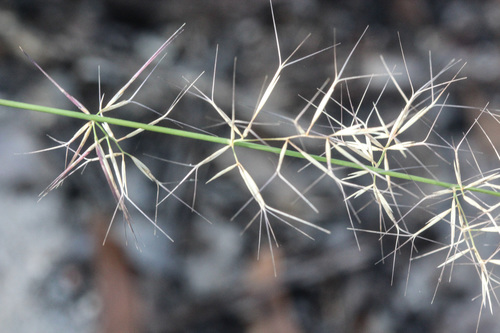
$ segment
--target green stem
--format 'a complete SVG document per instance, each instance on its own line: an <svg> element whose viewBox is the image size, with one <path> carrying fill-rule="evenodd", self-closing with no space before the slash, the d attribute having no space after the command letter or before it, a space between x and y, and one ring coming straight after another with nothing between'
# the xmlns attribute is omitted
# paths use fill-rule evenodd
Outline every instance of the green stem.
<svg viewBox="0 0 500 333"><path fill-rule="evenodd" d="M101 123L105 122L109 124L154 132L210 142L225 145L232 144L230 139L199 133L155 125L151 125L132 121L79 112L14 101L2 99L0 99L0 105L14 108L23 109L79 119ZM361 170L366 169L382 175L428 184L450 189L459 188L458 184L443 182L432 179L394 171L390 171L366 165L359 165L353 162L332 158L331 163L337 165ZM233 145L241 147L264 151L277 154L281 154L281 148L268 146L244 140L235 140ZM500 197L500 192L485 189L476 187L471 187L466 190ZM302 154L296 151L288 150L284 153L288 156L298 158L305 158ZM326 162L326 158L318 155L309 155L313 158L321 162Z"/></svg>

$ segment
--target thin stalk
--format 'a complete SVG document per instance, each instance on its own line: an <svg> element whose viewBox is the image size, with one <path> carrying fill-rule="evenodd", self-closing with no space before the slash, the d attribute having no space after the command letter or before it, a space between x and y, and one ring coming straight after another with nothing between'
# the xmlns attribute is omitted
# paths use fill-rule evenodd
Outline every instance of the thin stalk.
<svg viewBox="0 0 500 333"><path fill-rule="evenodd" d="M225 138L189 131L155 125L151 125L138 122L103 116L43 106L15 101L0 99L0 105L14 108L23 109L79 119L87 121L91 121L126 127L182 137L225 145L232 145L257 150L278 154L282 153L282 149L252 142L246 139L238 139L231 142L231 139ZM452 183L444 182L428 178L394 171L386 170L367 165L361 165L353 162L332 158L331 157L330 162L335 165L362 170L369 170L379 174L401 179L424 183L451 189L459 189L461 185ZM500 197L500 192L496 192L491 190L475 187L467 187L468 191L486 194ZM290 157L299 158L305 158L300 152L291 150L286 150L285 155ZM327 162L326 157L310 154L311 157L320 162Z"/></svg>

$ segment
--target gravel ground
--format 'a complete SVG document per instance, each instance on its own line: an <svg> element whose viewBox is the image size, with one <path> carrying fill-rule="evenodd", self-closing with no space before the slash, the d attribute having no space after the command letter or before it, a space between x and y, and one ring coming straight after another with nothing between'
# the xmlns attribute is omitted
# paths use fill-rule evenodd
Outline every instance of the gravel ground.
<svg viewBox="0 0 500 333"><path fill-rule="evenodd" d="M135 211L133 215L139 246L118 218L104 247L102 244L115 204L97 164L89 166L82 175L76 173L38 203L38 194L64 169L64 150L19 155L55 145L53 139L68 140L81 124L75 120L0 107L0 204L3 218L0 227L0 332L421 332L474 332L481 305L472 299L480 293L480 282L474 270L456 266L451 282L443 280L434 299L440 272L436 267L443 261L439 255L413 261L409 272L410 249L403 249L393 269L392 259L380 264L381 246L374 235L359 233L359 250L339 193L326 181L317 185L313 199L322 214L305 216L333 232L330 236L313 232L314 242L286 228L277 228L281 247L275 250L278 278L273 278L271 259L263 246L260 260L256 260L258 233L256 226L239 235L253 214L247 211L232 222L228 220L250 198L236 177L231 176L197 188L196 209L214 223L209 224L177 200L167 200L159 209L159 225L175 240L172 244ZM191 0L187 1L122 0L34 1L0 1L0 98L70 109L74 106L22 55L19 45L64 88L93 111L98 107L98 65L102 90L109 99L174 31L186 22L185 31L168 48L168 54L136 98L154 110L165 111L185 83L183 76L191 80L206 70L198 85L209 92L216 46L219 45L216 99L225 110L230 110L233 63L236 56L237 106L239 117L248 119L265 76L274 74L278 61L268 1ZM500 74L500 4L496 1L355 1L285 0L273 1L283 55L288 54L311 32L298 57L341 41L337 54L339 61L345 58L368 25L369 27L347 69L348 74L383 73L379 55L402 70L399 33L411 77L416 86L429 79L429 50L435 70L456 58L468 63L461 74L469 78L451 89L450 104L496 107ZM162 182L179 182L189 169L150 156L193 164L214 151L213 146L147 133L124 147L145 162ZM288 68L266 110L289 116L304 106L298 95L311 96L334 71L331 50ZM227 132L216 127L216 113L193 96L186 96L176 108L174 119L227 136ZM156 186L131 168L127 178L134 201L149 214L154 213ZM461 138L472 118L461 109L444 112L439 121L439 133L450 140ZM277 161L248 151L243 158L261 185ZM278 186L267 193L274 204L302 214L305 209ZM479 332L497 332L500 327L495 317L484 311ZM387 113L396 112L401 102L395 89L386 90ZM368 209L360 213L364 228L378 227L377 211ZM199 170L200 185L227 164L223 161ZM303 189L318 176L307 169L292 181ZM139 122L151 120L151 112L139 111L124 115ZM176 194L189 203L193 194L193 186L183 186ZM352 100L360 100L364 86L351 83ZM445 243L447 227L428 236ZM452 168L435 171L444 180L451 180ZM471 146L484 149L484 141L471 134ZM419 249L425 251L433 248L424 242ZM380 82L375 80L372 87L380 92ZM407 223L422 223L418 216Z"/></svg>

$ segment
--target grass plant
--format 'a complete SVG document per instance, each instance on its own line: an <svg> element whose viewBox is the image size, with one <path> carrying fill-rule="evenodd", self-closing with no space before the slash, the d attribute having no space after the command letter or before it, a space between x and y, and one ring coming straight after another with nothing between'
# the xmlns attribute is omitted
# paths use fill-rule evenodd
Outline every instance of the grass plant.
<svg viewBox="0 0 500 333"><path fill-rule="evenodd" d="M229 173L237 173L251 198L243 208L253 201L258 206L244 230L258 223L259 245L266 238L271 254L274 246L278 246L276 222L291 227L306 237L313 238L313 232L330 232L320 225L288 212L286 207L275 207L268 202L263 190L271 183L279 181L315 212L319 212L308 196L317 182L331 180L341 193L354 232L368 232L377 234L381 240L391 238L393 247L383 258L396 257L402 247L411 246L412 260L438 252L445 253L446 258L439 267L443 277L445 268L464 263L476 270L481 284L482 306L492 311L500 281L495 272L500 263L499 246L485 248L480 239L484 234L500 236L499 206L499 173L497 169L485 171L481 170L478 154L468 145L468 131L457 144L443 140L438 144L430 141L430 136L439 134L435 129L439 115L454 106L447 103L447 96L450 86L464 79L460 74L463 65L455 59L435 74L430 60L428 81L416 88L407 68L393 68L380 58L386 72L366 75L346 76L346 70L359 42L353 48L342 65L337 62L335 45L303 57L296 57L302 43L285 59L282 54L273 12L278 62L276 71L264 86L250 119L238 119L233 76L232 110L223 110L215 99L217 53L215 59L211 90L207 92L197 86L198 78L187 82L167 110L149 124L106 116L107 111L125 108L131 104L142 105L134 100L164 55L167 48L181 33L184 27L179 28L150 58L115 95L106 102L101 90L99 108L94 114L52 79L33 59L28 58L80 111L72 111L0 99L0 105L84 120L84 125L69 139L43 151L62 148L67 152L66 167L40 195L42 197L62 184L67 177L91 163L98 161L117 205L110 226L120 210L132 234L134 230L129 211L130 207L138 210L156 229L174 241L157 223L157 214L149 216L131 200L127 186L127 172L130 162L157 186L156 208L172 196L203 217L202 212L197 212L193 203L188 203L176 196L177 189L197 177L198 170L225 155L231 156L232 162L212 176L211 182ZM306 100L304 108L296 113L294 118L281 118L290 134L277 137L262 137L256 128L281 78L290 67L321 52L334 51L334 76L323 83L314 95ZM171 187L157 178L141 160L122 149L122 142L145 131L149 131L186 138L186 145L199 140L213 143L214 150L195 164L175 186ZM189 94L209 104L230 134L227 138L194 129L180 129L161 125L176 109L177 103ZM266 182L260 184L241 158L242 149L249 149L276 156L276 168ZM305 167L318 169L318 180L305 189L296 187L281 171L284 161L291 158L304 160ZM441 154L451 154L455 181L443 182L417 157L418 148L434 154L445 164L446 160ZM417 255L415 241L426 238L426 232L444 223L449 229L449 243L441 244L431 253ZM360 210L353 201L364 196L378 208L379 230L362 229L356 221ZM395 117L381 109L380 100L389 86L398 91L401 104L399 112ZM354 81L367 82L361 101L355 102L349 96L349 84ZM414 226L406 222L409 216L421 211L432 213L423 226ZM385 81L377 99L368 101L367 93L374 79ZM489 117L491 122L500 122L497 114L485 107L470 128L480 127L479 118ZM475 177L463 179L464 162L476 172ZM118 138L112 130L113 125L131 130ZM420 174L414 173L417 169L398 165L399 160L413 161ZM134 91L129 92L138 79L146 76ZM405 196L414 199L412 206L405 206ZM423 136L409 139L415 128ZM409 90L400 85L401 79L409 81ZM349 170L347 174L337 171L338 167ZM359 111L368 104L369 113ZM498 160L500 156L495 147L491 144ZM409 190L411 185L419 191Z"/></svg>

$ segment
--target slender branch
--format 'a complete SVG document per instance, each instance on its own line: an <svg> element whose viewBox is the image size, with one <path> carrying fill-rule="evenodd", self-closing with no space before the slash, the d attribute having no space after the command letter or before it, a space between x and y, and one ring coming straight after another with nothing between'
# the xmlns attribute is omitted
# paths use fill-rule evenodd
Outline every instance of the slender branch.
<svg viewBox="0 0 500 333"><path fill-rule="evenodd" d="M151 125L138 122L115 118L55 108L20 102L2 99L0 99L0 105L21 109L52 114L56 115L101 123L106 123L119 126L126 127L182 137L225 145L232 144L230 139L189 131L177 129L155 125ZM363 165L348 161L331 158L330 162L335 165L362 170L369 170L382 175L428 184L450 189L459 189L461 185L452 183L437 181L433 179L374 167L367 165ZM282 153L282 148L269 146L252 142L246 139L240 139L233 142L234 146L236 146L278 154ZM468 191L486 194L500 197L500 192L477 187L467 187ZM300 152L292 150L286 150L285 155L290 157L301 158L305 158ZM311 157L320 162L327 162L327 158L317 155L311 155Z"/></svg>

